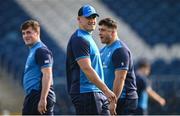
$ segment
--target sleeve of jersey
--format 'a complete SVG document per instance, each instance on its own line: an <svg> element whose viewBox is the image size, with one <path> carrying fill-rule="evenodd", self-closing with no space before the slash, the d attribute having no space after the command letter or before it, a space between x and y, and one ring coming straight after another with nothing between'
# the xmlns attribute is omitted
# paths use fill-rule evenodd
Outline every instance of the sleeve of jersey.
<svg viewBox="0 0 180 116"><path fill-rule="evenodd" d="M119 48L115 50L112 55L112 62L115 68L115 70L128 70L129 64L129 55L128 51L124 48Z"/></svg>
<svg viewBox="0 0 180 116"><path fill-rule="evenodd" d="M148 88L148 84L146 80L144 79L142 79L141 86L141 87L143 90ZM142 77L145 78L147 77Z"/></svg>
<svg viewBox="0 0 180 116"><path fill-rule="evenodd" d="M36 57L36 63L42 68L48 67L52 67L53 63L53 60L52 53L48 50L44 48L40 48L36 50L35 59Z"/></svg>
<svg viewBox="0 0 180 116"><path fill-rule="evenodd" d="M89 57L90 56L89 52L90 54L90 47L89 42L88 42L82 38L80 37L77 39L75 40L77 41L73 41L72 46L73 53L75 57L76 61L78 61L80 59Z"/></svg>
<svg viewBox="0 0 180 116"><path fill-rule="evenodd" d="M151 89L151 85L149 81L147 80L149 79L145 79L144 83L145 85L146 90L149 86ZM143 77L146 78L148 77Z"/></svg>

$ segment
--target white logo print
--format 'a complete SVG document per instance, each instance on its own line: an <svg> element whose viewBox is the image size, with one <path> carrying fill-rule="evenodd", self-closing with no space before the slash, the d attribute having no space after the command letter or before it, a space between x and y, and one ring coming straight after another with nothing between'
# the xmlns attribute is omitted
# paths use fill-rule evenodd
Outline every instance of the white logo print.
<svg viewBox="0 0 180 116"><path fill-rule="evenodd" d="M50 61L49 60L45 60L45 63L50 63Z"/></svg>
<svg viewBox="0 0 180 116"><path fill-rule="evenodd" d="M121 65L124 66L124 64L125 63L121 62Z"/></svg>
<svg viewBox="0 0 180 116"><path fill-rule="evenodd" d="M109 57L111 54L111 52L109 52L107 56Z"/></svg>
<svg viewBox="0 0 180 116"><path fill-rule="evenodd" d="M103 68L107 68L107 64L106 66L105 62L103 62Z"/></svg>

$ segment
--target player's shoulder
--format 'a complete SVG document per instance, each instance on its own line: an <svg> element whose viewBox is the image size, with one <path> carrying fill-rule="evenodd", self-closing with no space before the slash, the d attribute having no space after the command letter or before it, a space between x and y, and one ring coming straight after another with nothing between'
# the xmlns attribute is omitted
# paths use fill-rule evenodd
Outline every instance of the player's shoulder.
<svg viewBox="0 0 180 116"><path fill-rule="evenodd" d="M124 47L118 47L114 50L113 54L127 54L128 53L128 49L127 49Z"/></svg>
<svg viewBox="0 0 180 116"><path fill-rule="evenodd" d="M89 45L91 43L84 38L85 37L79 36L75 36L71 38L70 42L71 44L76 46L77 47L81 46L82 44L82 46L87 45Z"/></svg>
<svg viewBox="0 0 180 116"><path fill-rule="evenodd" d="M130 50L126 43L121 40L117 40L116 44L117 43L116 47L117 45L118 47L119 48L120 48L125 51L130 51Z"/></svg>
<svg viewBox="0 0 180 116"><path fill-rule="evenodd" d="M50 51L48 48L49 47L43 46L38 48L37 47L36 54L37 55L48 54L52 55L51 49Z"/></svg>

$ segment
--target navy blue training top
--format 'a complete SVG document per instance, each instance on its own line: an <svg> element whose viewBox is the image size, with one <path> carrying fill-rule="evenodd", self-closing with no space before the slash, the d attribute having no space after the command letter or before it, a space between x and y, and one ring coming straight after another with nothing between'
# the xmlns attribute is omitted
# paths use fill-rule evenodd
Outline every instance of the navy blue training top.
<svg viewBox="0 0 180 116"><path fill-rule="evenodd" d="M120 98L135 99L137 99L138 98L136 90L136 77L134 73L134 69L132 55L129 49L121 40L118 39L110 45L106 45L101 51L101 57L103 65L104 75L105 82L108 87L112 90L113 90L113 85L115 77L115 70L127 70L127 73L123 90L121 94Z"/></svg>
<svg viewBox="0 0 180 116"><path fill-rule="evenodd" d="M138 107L143 108L141 109L147 110L148 106L148 97L147 88L150 87L150 83L148 81L147 77L141 76L140 74L136 73L136 82L137 86L138 100Z"/></svg>
<svg viewBox="0 0 180 116"><path fill-rule="evenodd" d="M26 95L27 95L33 90L41 90L42 80L42 74L41 69L47 67L52 67L53 65L53 59L52 52L40 41L36 43L30 48L30 50L26 63L24 73L23 81L23 85ZM50 92L52 97L53 95L53 98L51 99L55 100L55 95L53 91L51 89ZM53 82L52 83L53 85Z"/></svg>
<svg viewBox="0 0 180 116"><path fill-rule="evenodd" d="M100 90L91 82L88 79L84 73L80 68L77 62L79 60L84 58L88 58L90 59L92 68L96 71L100 78L104 81L104 78L102 65L99 51L93 39L91 34L86 31L79 29L75 31L75 32L71 37L68 44L67 48L66 67L67 81L68 91L70 94L74 94L92 92L99 92Z"/></svg>

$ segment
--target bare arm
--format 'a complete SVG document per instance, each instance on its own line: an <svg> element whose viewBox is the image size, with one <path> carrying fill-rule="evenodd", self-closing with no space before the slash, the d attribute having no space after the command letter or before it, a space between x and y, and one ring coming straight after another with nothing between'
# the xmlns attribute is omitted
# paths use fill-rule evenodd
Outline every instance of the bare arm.
<svg viewBox="0 0 180 116"><path fill-rule="evenodd" d="M124 85L127 72L126 70L116 70L115 73L115 77L113 85L113 91L115 94L117 98L117 100L120 96L122 92ZM116 115L116 104L118 103L110 103L109 109L110 109L111 114Z"/></svg>
<svg viewBox="0 0 180 116"><path fill-rule="evenodd" d="M40 100L38 106L38 110L41 114L46 113L44 112L48 109L46 109L47 103L47 98L50 88L52 81L52 68L50 67L45 68L41 69L42 75L43 73L42 82L42 87Z"/></svg>
<svg viewBox="0 0 180 116"><path fill-rule="evenodd" d="M105 94L109 101L116 102L116 97L114 93L110 90L109 89L105 84L99 77L99 76L93 68L92 68L90 59L88 58L85 58L81 59L77 61L79 65L82 70L86 75L89 80L93 83Z"/></svg>
<svg viewBox="0 0 180 116"><path fill-rule="evenodd" d="M148 87L147 90L148 95L155 100L162 106L164 106L166 102L164 98L163 98L157 93L153 90L152 89L151 87Z"/></svg>
<svg viewBox="0 0 180 116"><path fill-rule="evenodd" d="M127 73L127 70L116 70L115 73L115 79L113 85L113 91L115 94L117 98L119 98L122 92L124 85Z"/></svg>

